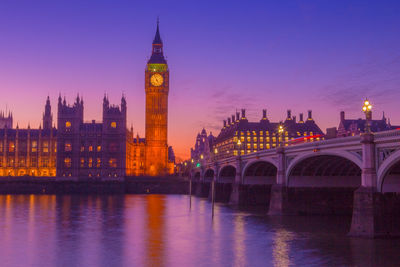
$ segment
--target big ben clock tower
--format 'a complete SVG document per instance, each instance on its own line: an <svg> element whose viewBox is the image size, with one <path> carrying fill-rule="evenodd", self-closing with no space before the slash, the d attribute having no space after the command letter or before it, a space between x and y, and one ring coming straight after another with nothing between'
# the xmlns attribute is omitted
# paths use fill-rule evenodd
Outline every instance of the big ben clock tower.
<svg viewBox="0 0 400 267"><path fill-rule="evenodd" d="M163 54L163 45L159 31L159 24L157 20L157 28L155 37L152 44L152 53L146 67L145 74L146 111L145 134L146 145L145 162L145 174L153 176L166 174L168 165L168 144L167 140L168 120L168 103L169 81L169 73L168 66Z"/></svg>

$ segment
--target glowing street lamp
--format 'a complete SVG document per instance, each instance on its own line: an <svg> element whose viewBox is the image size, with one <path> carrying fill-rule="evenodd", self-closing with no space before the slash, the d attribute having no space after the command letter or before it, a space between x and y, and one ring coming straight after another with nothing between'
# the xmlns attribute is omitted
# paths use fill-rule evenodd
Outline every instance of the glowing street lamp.
<svg viewBox="0 0 400 267"><path fill-rule="evenodd" d="M279 137L278 135L279 141L279 145L282 146L283 141L283 137L282 137L284 132L284 128L282 124L281 123L278 127L278 131Z"/></svg>
<svg viewBox="0 0 400 267"><path fill-rule="evenodd" d="M371 133L371 128L372 110L372 106L368 99L366 99L362 108L363 112L365 113L366 119L365 132L367 133Z"/></svg>

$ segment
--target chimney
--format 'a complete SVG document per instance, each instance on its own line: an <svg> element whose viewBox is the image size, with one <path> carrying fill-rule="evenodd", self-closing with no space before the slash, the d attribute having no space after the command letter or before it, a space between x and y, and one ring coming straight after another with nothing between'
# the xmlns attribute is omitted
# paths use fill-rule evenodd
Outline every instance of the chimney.
<svg viewBox="0 0 400 267"><path fill-rule="evenodd" d="M238 112L236 112L236 121L238 122L240 119L240 113Z"/></svg>
<svg viewBox="0 0 400 267"><path fill-rule="evenodd" d="M299 116L299 121L300 123L304 122L303 119L303 113L300 113Z"/></svg>
<svg viewBox="0 0 400 267"><path fill-rule="evenodd" d="M228 117L227 119L228 123L227 123L229 127L231 123L231 118Z"/></svg>
<svg viewBox="0 0 400 267"><path fill-rule="evenodd" d="M287 120L291 120L291 110L289 110L291 109L287 110Z"/></svg>
<svg viewBox="0 0 400 267"><path fill-rule="evenodd" d="M267 119L267 110L265 109L263 109L263 114L262 119L265 120Z"/></svg>
<svg viewBox="0 0 400 267"><path fill-rule="evenodd" d="M346 112L342 111L340 113L340 121L344 121L345 119L345 113Z"/></svg>
<svg viewBox="0 0 400 267"><path fill-rule="evenodd" d="M226 120L223 120L223 125L225 129L226 126Z"/></svg>
<svg viewBox="0 0 400 267"><path fill-rule="evenodd" d="M245 113L245 109L241 109L242 117L242 119L245 119L246 118Z"/></svg>
<svg viewBox="0 0 400 267"><path fill-rule="evenodd" d="M235 115L230 116L232 117L232 124L236 123L235 122Z"/></svg>
<svg viewBox="0 0 400 267"><path fill-rule="evenodd" d="M296 123L296 116L293 116L293 122Z"/></svg>
<svg viewBox="0 0 400 267"><path fill-rule="evenodd" d="M312 110L308 110L308 120L312 120Z"/></svg>

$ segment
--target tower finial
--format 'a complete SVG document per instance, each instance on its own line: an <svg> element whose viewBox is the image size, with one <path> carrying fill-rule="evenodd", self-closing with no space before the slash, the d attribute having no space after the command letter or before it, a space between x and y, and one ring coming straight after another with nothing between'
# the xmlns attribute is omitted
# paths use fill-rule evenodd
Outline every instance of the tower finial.
<svg viewBox="0 0 400 267"><path fill-rule="evenodd" d="M153 44L162 44L162 42L159 31L159 17L157 17L157 26L156 33L155 37L153 41Z"/></svg>

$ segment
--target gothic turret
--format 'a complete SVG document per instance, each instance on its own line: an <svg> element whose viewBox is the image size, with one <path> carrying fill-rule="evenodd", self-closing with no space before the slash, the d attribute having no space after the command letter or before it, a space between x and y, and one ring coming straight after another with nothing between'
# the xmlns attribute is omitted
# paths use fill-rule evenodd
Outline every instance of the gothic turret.
<svg viewBox="0 0 400 267"><path fill-rule="evenodd" d="M156 32L152 45L152 54L150 60L147 62L150 64L165 64L167 63L164 57L163 52L163 44L160 36L159 27L159 21L157 21L157 28Z"/></svg>
<svg viewBox="0 0 400 267"><path fill-rule="evenodd" d="M46 101L45 110L43 114L43 129L51 129L52 125L52 119L53 117L51 112L51 108L49 96L48 96Z"/></svg>

